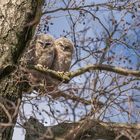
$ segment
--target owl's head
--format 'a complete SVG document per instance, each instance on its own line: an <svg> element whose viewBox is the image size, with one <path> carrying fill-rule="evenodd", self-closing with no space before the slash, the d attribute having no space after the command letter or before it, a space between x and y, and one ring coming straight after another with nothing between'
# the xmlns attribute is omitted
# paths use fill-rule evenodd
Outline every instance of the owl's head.
<svg viewBox="0 0 140 140"><path fill-rule="evenodd" d="M36 47L41 47L45 49L46 48L48 48L54 45L54 40L53 36L46 34L40 34L36 36L35 43Z"/></svg>
<svg viewBox="0 0 140 140"><path fill-rule="evenodd" d="M60 37L62 38L56 39L55 43L55 47L60 50L60 51L65 53L66 54L71 54L72 55L74 51L74 46L72 42L73 41L71 41L68 39L64 37Z"/></svg>

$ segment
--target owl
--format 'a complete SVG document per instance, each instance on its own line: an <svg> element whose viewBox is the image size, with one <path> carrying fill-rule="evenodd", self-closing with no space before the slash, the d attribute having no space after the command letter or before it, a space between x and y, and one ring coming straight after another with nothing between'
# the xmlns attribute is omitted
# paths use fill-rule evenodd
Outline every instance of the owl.
<svg viewBox="0 0 140 140"><path fill-rule="evenodd" d="M40 65L44 67L46 67L53 70L61 72L68 72L71 64L72 56L74 50L74 46L72 42L68 39L63 37L60 38L55 40L52 36L43 34L41 34L36 37L35 42L30 52L30 63L33 65ZM56 87L57 89L58 85L62 82L48 74L43 74L40 72L34 70L30 70L30 77L29 77L32 84L36 86L37 85L39 85L43 80L47 91L53 91Z"/></svg>
<svg viewBox="0 0 140 140"><path fill-rule="evenodd" d="M54 38L50 35L42 34L38 34L40 35L37 35L34 41L34 45L32 45L31 49L30 49L28 58L29 58L27 62L28 66L29 64L34 65L40 65L47 68L51 68L52 65L54 60L54 52L55 52L54 50L55 42ZM30 80L32 84L37 84L42 81L45 77L45 75L39 72L34 70L30 70L29 73L30 73L29 78L32 80Z"/></svg>
<svg viewBox="0 0 140 140"><path fill-rule="evenodd" d="M68 39L63 37L60 38L55 40L55 44L54 49L55 51L54 56L54 60L52 65L51 68L53 70L61 72L65 72L69 71L70 65L71 65L73 50L74 52L74 46L72 42ZM55 90L53 89L59 85L62 82L54 78L52 78L52 77L48 75L46 78L46 82L48 86L49 88L50 86L49 91Z"/></svg>
<svg viewBox="0 0 140 140"><path fill-rule="evenodd" d="M54 55L55 61L53 63L51 68L56 71L64 72L69 71L70 65L71 65L73 50L74 52L74 46L72 42L68 39L63 37L60 38L55 40L55 57Z"/></svg>
<svg viewBox="0 0 140 140"><path fill-rule="evenodd" d="M41 34L39 36L38 34L35 40L34 53L33 57L34 57L35 64L42 65L42 66L50 68L52 65L54 58L54 39L51 35Z"/></svg>

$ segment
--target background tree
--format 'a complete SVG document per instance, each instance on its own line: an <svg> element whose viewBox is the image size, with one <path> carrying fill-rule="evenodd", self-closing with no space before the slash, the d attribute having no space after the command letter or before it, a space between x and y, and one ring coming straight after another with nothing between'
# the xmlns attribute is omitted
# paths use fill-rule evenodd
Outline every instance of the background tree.
<svg viewBox="0 0 140 140"><path fill-rule="evenodd" d="M0 105L2 112L0 115L2 129L2 138L9 138L8 130L14 130L10 127L12 120L16 121L17 113L19 113L19 119L17 124L23 127L23 123L28 119L29 115L39 119L43 124L52 125L61 123L72 122L72 126L67 128L74 130L63 133L63 139L80 139L92 136L93 132L85 134L86 130L99 126L100 130L96 129L98 133L102 128L106 135L108 134L103 126L104 123L110 131L116 132L112 139L118 139L124 135L129 139L139 139L139 134L135 131L131 131L131 128L139 129L139 126L132 123L139 123L139 82L140 72L139 61L140 57L139 22L139 12L140 4L138 0L134 1L127 0L123 1L104 1L100 2L96 1L92 2L84 0L69 0L51 1L47 0L44 5L42 15L37 5L28 1L29 5L24 2L19 3L21 10L15 9L19 11L5 14L17 4L9 3L0 3L5 15L2 11L1 17L4 24L1 23L1 29L2 35L0 39L2 43L0 47L2 56L0 59L1 93L2 101ZM74 42L75 52L73 59L73 63L71 67L72 72L64 74L47 69L43 69L35 66L29 67L31 68L52 75L57 79L63 80L58 89L48 93L43 85L39 87L30 94L21 94L23 90L27 89L27 85L32 87L35 85L28 85L28 81L25 81L24 77L26 77L26 55L28 51L29 42L34 33L34 29L37 24L36 33L44 32L53 35L57 38L63 36L70 38ZM55 140L55 134L53 128L50 131L54 136L50 138ZM37 136L39 137L49 133L45 131ZM105 138L105 135L99 134L98 138ZM38 24L41 14L42 18L40 24ZM18 25L17 24L18 19L22 18ZM31 108L31 113L25 109L27 109ZM78 120L79 124L73 126L73 122L75 125ZM20 13L25 16L17 16ZM114 125L110 122L118 122ZM26 124L23 128L27 129ZM86 120L92 120L90 123ZM130 125L122 124L122 123L127 123ZM4 5L8 5L5 9ZM16 17L12 15L16 13ZM7 31L4 36L5 29ZM10 23L9 26L5 23ZM58 133L61 133L61 128ZM18 109L20 104L20 111Z"/></svg>

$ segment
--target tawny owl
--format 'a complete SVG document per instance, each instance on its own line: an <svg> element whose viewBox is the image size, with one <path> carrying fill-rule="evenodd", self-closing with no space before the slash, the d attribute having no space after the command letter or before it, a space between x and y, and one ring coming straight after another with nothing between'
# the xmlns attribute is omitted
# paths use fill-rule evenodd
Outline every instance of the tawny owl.
<svg viewBox="0 0 140 140"><path fill-rule="evenodd" d="M52 65L54 60L54 39L51 35L41 34L39 35L37 35L34 42L34 46L33 44L32 47L29 53L30 58L29 59L31 60L28 60L28 64L35 65L42 65L44 67L51 68ZM41 73L34 70L31 70L30 73L30 77L31 79L33 84L38 84L36 83L42 81L45 77L45 75L41 74Z"/></svg>
<svg viewBox="0 0 140 140"><path fill-rule="evenodd" d="M71 64L73 51L74 49L73 43L68 39L63 37L60 38L55 41L55 61L54 61L52 66L51 68L56 71L64 72L69 71L70 66Z"/></svg>
<svg viewBox="0 0 140 140"><path fill-rule="evenodd" d="M35 59L34 58L35 62L35 63L41 65L45 67L51 68L54 58L54 39L51 35L41 34L37 36L35 42L35 57L34 55Z"/></svg>
<svg viewBox="0 0 140 140"><path fill-rule="evenodd" d="M68 39L63 37L60 38L55 40L55 47L54 45L55 51L54 59L51 69L53 70L61 72L65 72L69 71L70 65L71 65L73 50L74 52L74 46L72 42ZM48 85L52 85L53 88L52 89L60 83L60 81L49 76L46 79Z"/></svg>

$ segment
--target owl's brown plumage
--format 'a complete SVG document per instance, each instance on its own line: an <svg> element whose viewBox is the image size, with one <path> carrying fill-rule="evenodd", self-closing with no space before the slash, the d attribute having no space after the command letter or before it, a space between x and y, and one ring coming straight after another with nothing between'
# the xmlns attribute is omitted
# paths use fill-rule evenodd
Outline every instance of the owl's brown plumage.
<svg viewBox="0 0 140 140"><path fill-rule="evenodd" d="M69 69L71 64L72 56L74 49L73 43L68 39L63 37L60 38L55 40L54 39L53 37L49 35L41 34L36 37L34 46L32 47L31 56L31 63L35 65L41 65L44 67L48 67L48 68L56 71L63 72L69 71ZM33 70L30 71L31 82L34 84L38 85L40 82L45 81L45 84L48 91L52 91L56 86L57 89L58 84L62 82L52 77L48 74L43 74L37 71Z"/></svg>
<svg viewBox="0 0 140 140"><path fill-rule="evenodd" d="M55 47L54 45L55 51L54 59L51 69L53 70L61 72L65 72L69 71L70 65L71 65L73 50L74 52L74 46L72 42L68 39L63 37L60 38L55 40ZM46 79L47 85L51 85L52 87L52 89L50 87L51 91L55 86L57 89L58 84L59 84L62 82L58 80L49 76L48 75Z"/></svg>
<svg viewBox="0 0 140 140"><path fill-rule="evenodd" d="M55 60L52 66L52 69L56 71L65 72L69 70L71 64L72 56L74 49L73 43L68 39L63 37L60 38L55 41Z"/></svg>
<svg viewBox="0 0 140 140"><path fill-rule="evenodd" d="M44 67L51 68L52 64L53 64L54 56L54 38L50 35L42 34L40 34L36 36L34 43L34 45L32 45L32 47L29 53L29 57L30 57L28 61L28 64L35 65L42 65ZM30 71L30 75L31 83L34 84L39 84L39 82L43 81L43 80L45 77L45 75L39 72L34 70L30 70L29 73Z"/></svg>
<svg viewBox="0 0 140 140"><path fill-rule="evenodd" d="M35 42L35 64L37 64L41 65L45 67L51 68L54 58L54 38L52 36L44 34L41 34L37 36Z"/></svg>

